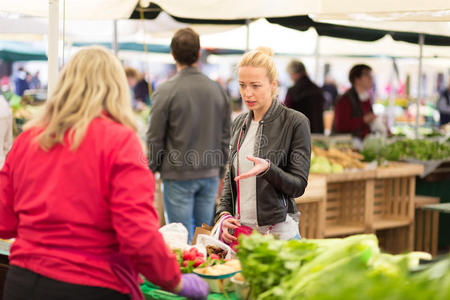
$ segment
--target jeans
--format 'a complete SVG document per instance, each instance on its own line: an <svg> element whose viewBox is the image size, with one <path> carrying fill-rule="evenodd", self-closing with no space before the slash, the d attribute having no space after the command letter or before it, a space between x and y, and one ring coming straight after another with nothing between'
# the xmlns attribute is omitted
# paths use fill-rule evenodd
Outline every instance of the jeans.
<svg viewBox="0 0 450 300"><path fill-rule="evenodd" d="M176 222L181 223L188 229L188 239L190 244L193 238L195 227L201 227L202 223L211 224L213 220L218 186L218 177L211 177L191 180L171 180L167 179L163 180L163 198L165 210L167 218L167 223L172 223Z"/></svg>
<svg viewBox="0 0 450 300"><path fill-rule="evenodd" d="M73 284L52 279L39 274L27 269L12 265L8 271L3 293L3 300L77 300L81 299L86 300L101 300L105 299L112 300L125 300L130 299L129 295L126 295L114 290L106 288Z"/></svg>

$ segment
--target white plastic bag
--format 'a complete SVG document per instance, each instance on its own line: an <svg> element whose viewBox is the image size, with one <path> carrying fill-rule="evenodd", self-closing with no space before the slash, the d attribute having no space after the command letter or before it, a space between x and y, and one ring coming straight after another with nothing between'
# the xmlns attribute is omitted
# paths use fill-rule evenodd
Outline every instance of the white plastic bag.
<svg viewBox="0 0 450 300"><path fill-rule="evenodd" d="M218 247L225 250L226 254L225 259L231 259L236 257L236 252L232 250L229 246L215 238L209 235L201 234L200 233L197 237L197 242L196 246L206 248L207 245Z"/></svg>
<svg viewBox="0 0 450 300"><path fill-rule="evenodd" d="M185 226L181 223L170 223L160 228L159 231L163 236L165 242L168 247L172 249L184 249L188 247L188 232Z"/></svg>

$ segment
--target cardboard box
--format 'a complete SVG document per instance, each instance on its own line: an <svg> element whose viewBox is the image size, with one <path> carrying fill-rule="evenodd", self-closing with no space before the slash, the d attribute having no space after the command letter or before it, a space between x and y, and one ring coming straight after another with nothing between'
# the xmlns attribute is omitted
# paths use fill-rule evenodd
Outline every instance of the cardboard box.
<svg viewBox="0 0 450 300"><path fill-rule="evenodd" d="M196 227L192 243L194 246L196 243L197 237L199 234L203 234L210 235L213 227L208 225L204 223L203 222L202 227Z"/></svg>

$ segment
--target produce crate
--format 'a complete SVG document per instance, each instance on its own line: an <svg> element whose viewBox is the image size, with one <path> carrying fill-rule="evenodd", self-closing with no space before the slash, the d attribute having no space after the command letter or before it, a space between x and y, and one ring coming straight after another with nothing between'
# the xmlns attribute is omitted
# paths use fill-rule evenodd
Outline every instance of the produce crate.
<svg viewBox="0 0 450 300"><path fill-rule="evenodd" d="M440 203L440 199L437 197L432 197L422 196L416 195L415 202L415 245L414 250L419 251L423 251L431 253L434 257L437 254L438 236L439 212L435 211L427 210L422 209L423 206L429 204L436 204Z"/></svg>
<svg viewBox="0 0 450 300"><path fill-rule="evenodd" d="M367 209L366 199L371 191L369 179L373 178L375 173L370 171L346 172L326 175L327 184L327 188L325 220L325 237L339 237L366 232L367 224Z"/></svg>
<svg viewBox="0 0 450 300"><path fill-rule="evenodd" d="M385 252L390 252L388 253L396 254L403 253L408 251L412 251L411 244L411 239L410 237L412 233L412 226L404 226L402 227L398 227L386 229L378 230L377 229L376 234L379 240L379 245L381 249Z"/></svg>
<svg viewBox="0 0 450 300"><path fill-rule="evenodd" d="M342 148L352 148L353 146L353 142L351 134L347 134L333 135L329 136L320 134L311 134L311 139L313 144L320 146L327 149L331 147Z"/></svg>
<svg viewBox="0 0 450 300"><path fill-rule="evenodd" d="M408 177L403 177L399 178L389 178L377 179L375 182L375 193L373 207L373 229L378 230L388 228L405 226L411 224L413 217L410 210L411 203L414 206L414 190L410 191L414 186L414 178Z"/></svg>
<svg viewBox="0 0 450 300"><path fill-rule="evenodd" d="M324 206L326 195L326 181L324 176L311 175L308 180L308 185L303 196L296 198L297 209L300 211L300 219L299 228L301 237L310 239L317 238L323 238L324 224L325 219L324 212Z"/></svg>
<svg viewBox="0 0 450 300"><path fill-rule="evenodd" d="M391 163L390 166L377 168L374 184L374 198L372 202L373 207L371 207L367 210L372 211L372 216L369 222L373 231L380 232L383 230L391 230L384 234L389 235L390 232L397 232L393 229L402 228L398 231L403 233L407 232L407 236L398 237L399 241L393 245L397 252L412 251L414 247L414 220L415 198L415 176L422 174L424 169L422 165L399 163ZM403 245L405 248L398 248Z"/></svg>
<svg viewBox="0 0 450 300"><path fill-rule="evenodd" d="M440 203L450 203L450 178L441 177L441 179L432 181L427 177L425 178L417 178L416 183L416 194L429 196L436 197L440 198ZM439 219L438 242L438 249L443 252L447 252L450 251L450 214L439 213Z"/></svg>

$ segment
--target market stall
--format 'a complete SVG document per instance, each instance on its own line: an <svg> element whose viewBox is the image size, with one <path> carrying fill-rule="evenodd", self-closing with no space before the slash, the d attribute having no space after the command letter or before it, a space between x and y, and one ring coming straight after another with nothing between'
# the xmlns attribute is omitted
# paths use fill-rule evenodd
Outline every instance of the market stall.
<svg viewBox="0 0 450 300"><path fill-rule="evenodd" d="M394 253L399 253L413 250L414 240L414 216L415 184L416 176L423 172L423 166L411 164L397 163L371 170L347 171L336 173L310 176L307 190L304 195L296 200L299 209L302 214L300 228L305 238L330 238L347 236L352 234L375 233L380 240L380 246L383 250ZM313 233L310 228L317 230Z"/></svg>

